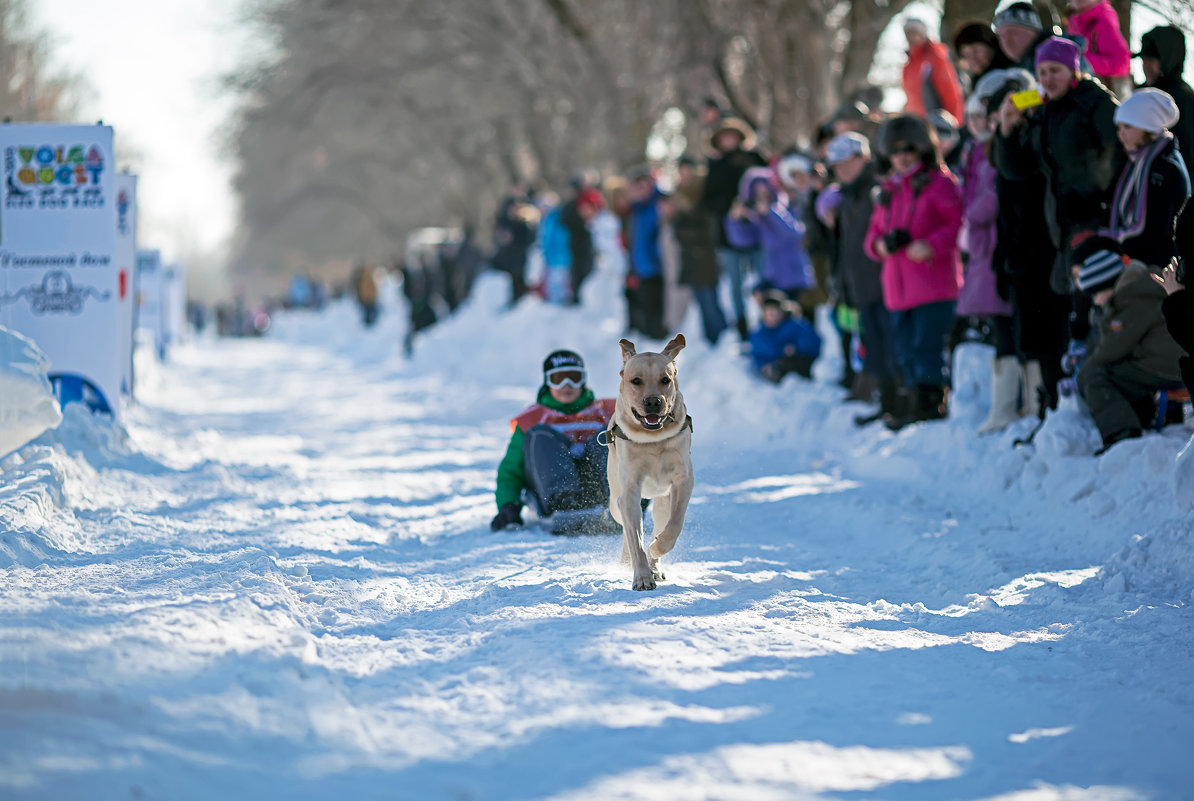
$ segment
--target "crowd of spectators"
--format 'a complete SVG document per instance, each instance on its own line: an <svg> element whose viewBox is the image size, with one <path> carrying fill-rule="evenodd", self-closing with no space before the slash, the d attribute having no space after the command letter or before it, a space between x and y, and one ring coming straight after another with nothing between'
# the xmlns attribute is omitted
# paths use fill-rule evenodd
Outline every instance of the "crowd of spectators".
<svg viewBox="0 0 1194 801"><path fill-rule="evenodd" d="M1177 27L1161 26L1144 34L1139 53L1131 54L1108 0L1073 0L1062 31L1045 24L1027 1L1008 4L991 19L960 25L949 46L934 40L929 24L913 17L902 20L909 55L901 77L907 105L897 114L881 114L861 98L848 101L801 146L774 151L760 146L753 128L709 98L700 111L704 130L696 148L673 164L638 166L603 182L583 172L557 198L516 185L498 212L493 266L511 275L511 300L535 290L554 303L577 303L594 262L595 238L611 235L624 257L628 330L662 340L692 303L710 345L734 331L762 377L777 381L790 373L807 377L822 345L811 322L824 303L842 341L845 399L874 405L856 417L860 426L882 419L891 429L948 414L951 350L964 341L983 341L993 346L990 413L979 432L999 431L1025 415L1043 420L1063 392L1082 394L1107 448L1152 426L1158 394L1180 396L1187 320L1183 267L1173 233L1190 192L1189 160L1194 132L1194 92L1183 80L1185 37ZM1141 57L1145 84L1133 87L1129 70L1131 58ZM538 250L543 276L528 286L527 265Z"/></svg>

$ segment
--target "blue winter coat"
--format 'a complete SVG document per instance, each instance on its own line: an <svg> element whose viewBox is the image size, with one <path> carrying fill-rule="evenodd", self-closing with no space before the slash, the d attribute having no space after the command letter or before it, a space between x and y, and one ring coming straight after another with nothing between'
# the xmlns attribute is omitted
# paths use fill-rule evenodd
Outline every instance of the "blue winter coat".
<svg viewBox="0 0 1194 801"><path fill-rule="evenodd" d="M750 334L751 354L756 366L760 369L775 362L785 355L785 349L790 345L795 347L796 355L819 357L822 343L822 339L809 322L801 318L788 317L773 329L762 325Z"/></svg>
<svg viewBox="0 0 1194 801"><path fill-rule="evenodd" d="M630 214L629 254L631 271L640 279L653 278L662 275L663 267L659 244L660 228L660 218L658 201L662 194L656 187L648 199L632 204Z"/></svg>

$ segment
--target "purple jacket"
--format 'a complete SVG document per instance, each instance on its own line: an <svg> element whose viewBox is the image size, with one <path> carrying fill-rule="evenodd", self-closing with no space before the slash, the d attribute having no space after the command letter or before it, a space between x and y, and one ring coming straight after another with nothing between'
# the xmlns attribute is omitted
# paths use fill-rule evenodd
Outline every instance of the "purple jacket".
<svg viewBox="0 0 1194 801"><path fill-rule="evenodd" d="M992 268L992 259L997 242L996 221L998 206L996 191L996 169L990 162L982 144L973 139L968 142L963 158L962 194L963 208L963 237L968 255L964 275L964 281L959 291L956 314L960 316L1010 316L1012 311L1011 303L999 297L996 286L996 278Z"/></svg>
<svg viewBox="0 0 1194 801"><path fill-rule="evenodd" d="M725 231L729 244L741 250L761 249L763 253L761 283L765 287L789 292L802 290L814 285L815 280L810 260L805 249L805 226L798 214L788 207L785 197L777 191L771 180L771 171L767 168L753 168L746 171L739 186L739 199L748 206L746 219L737 219L727 215L725 222ZM758 214L751 206L755 184L765 182L776 199L765 214Z"/></svg>
<svg viewBox="0 0 1194 801"><path fill-rule="evenodd" d="M865 241L866 254L882 264L881 278L885 306L892 311L902 311L937 301L956 300L961 282L961 264L957 242L961 221L961 194L957 181L944 166L929 175L920 167L906 175L892 177L883 182L881 195L874 208ZM908 256L906 246L884 259L875 248L876 243L888 233L898 229L908 230L912 241L923 240L932 248L932 257L926 262L915 261Z"/></svg>

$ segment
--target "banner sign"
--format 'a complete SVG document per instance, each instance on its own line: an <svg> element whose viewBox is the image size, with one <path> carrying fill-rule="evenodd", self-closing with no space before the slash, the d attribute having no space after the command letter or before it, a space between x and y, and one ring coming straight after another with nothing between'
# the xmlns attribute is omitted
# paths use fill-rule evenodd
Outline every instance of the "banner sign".
<svg viewBox="0 0 1194 801"><path fill-rule="evenodd" d="M121 173L116 176L116 254L118 305L120 316L119 339L119 353L122 367L121 380L121 392L130 397L134 396L133 371L134 286L136 266L137 180L135 175Z"/></svg>
<svg viewBox="0 0 1194 801"><path fill-rule="evenodd" d="M0 125L0 152L4 182L0 192L0 324L30 337L50 360L49 378L60 402L84 401L93 411L110 413L119 420L121 377L119 283L116 255L117 219L112 127L8 122Z"/></svg>
<svg viewBox="0 0 1194 801"><path fill-rule="evenodd" d="M160 359L164 353L164 327L162 301L163 289L163 268L160 250L139 250L137 254L136 305L135 331L146 332L142 335L151 338L154 353Z"/></svg>

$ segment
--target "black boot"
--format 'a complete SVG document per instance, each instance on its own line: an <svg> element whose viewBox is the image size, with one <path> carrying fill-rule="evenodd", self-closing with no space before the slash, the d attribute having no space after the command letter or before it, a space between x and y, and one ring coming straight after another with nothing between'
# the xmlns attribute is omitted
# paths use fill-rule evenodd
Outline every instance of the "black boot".
<svg viewBox="0 0 1194 801"><path fill-rule="evenodd" d="M895 413L899 390L898 384L894 380L888 379L882 379L878 384L879 406L875 412L856 416L853 423L858 426L864 426Z"/></svg>
<svg viewBox="0 0 1194 801"><path fill-rule="evenodd" d="M948 388L939 386L925 385L917 385L917 404L915 420L922 421L946 419L948 413L947 404Z"/></svg>
<svg viewBox="0 0 1194 801"><path fill-rule="evenodd" d="M741 341L746 342L749 337L749 332L747 322L744 318L741 318L736 321L737 331Z"/></svg>
<svg viewBox="0 0 1194 801"><path fill-rule="evenodd" d="M892 431L898 431L915 419L917 395L914 389L910 389L906 387L900 387L892 401L891 410L883 415L885 426Z"/></svg>
<svg viewBox="0 0 1194 801"><path fill-rule="evenodd" d="M904 414L887 422L888 428L894 431L898 430L911 423L918 422L944 419L947 415L947 388L931 385L919 384L904 394L907 399Z"/></svg>

